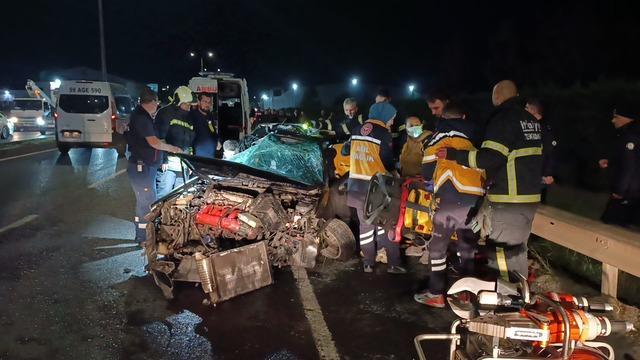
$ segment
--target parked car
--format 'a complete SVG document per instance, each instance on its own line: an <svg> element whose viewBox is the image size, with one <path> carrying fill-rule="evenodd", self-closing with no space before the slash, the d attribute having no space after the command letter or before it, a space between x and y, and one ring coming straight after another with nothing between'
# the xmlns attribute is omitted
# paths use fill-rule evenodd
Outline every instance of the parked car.
<svg viewBox="0 0 640 360"><path fill-rule="evenodd" d="M0 138L3 139L7 139L12 136L12 135L14 131L14 125L13 121L10 121L1 111L0 114Z"/></svg>

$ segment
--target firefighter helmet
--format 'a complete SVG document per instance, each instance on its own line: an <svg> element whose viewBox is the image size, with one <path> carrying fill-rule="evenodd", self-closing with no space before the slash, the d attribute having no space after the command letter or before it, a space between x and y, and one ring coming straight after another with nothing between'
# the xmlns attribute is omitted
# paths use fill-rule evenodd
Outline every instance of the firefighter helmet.
<svg viewBox="0 0 640 360"><path fill-rule="evenodd" d="M175 90L173 98L173 101L178 105L185 103L189 103L190 104L194 103L194 97L192 91L186 86L180 86Z"/></svg>

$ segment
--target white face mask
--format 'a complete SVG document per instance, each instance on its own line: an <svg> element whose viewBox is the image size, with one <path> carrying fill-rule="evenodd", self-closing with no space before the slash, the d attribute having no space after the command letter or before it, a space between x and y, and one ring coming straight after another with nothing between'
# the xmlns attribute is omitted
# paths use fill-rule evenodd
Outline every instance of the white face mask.
<svg viewBox="0 0 640 360"><path fill-rule="evenodd" d="M422 125L420 125L416 126L408 127L406 131L409 136L415 138L419 137L422 134L423 130Z"/></svg>

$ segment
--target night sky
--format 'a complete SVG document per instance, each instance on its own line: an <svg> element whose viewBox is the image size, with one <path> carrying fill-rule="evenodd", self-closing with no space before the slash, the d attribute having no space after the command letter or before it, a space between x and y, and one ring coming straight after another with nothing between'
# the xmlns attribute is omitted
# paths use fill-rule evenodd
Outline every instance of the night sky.
<svg viewBox="0 0 640 360"><path fill-rule="evenodd" d="M345 82L355 74L364 81L395 86L414 81L423 89L444 87L457 91L485 91L495 81L509 76L527 87L551 83L564 86L606 78L640 79L640 27L638 20L640 1L527 1L391 1L387 2L262 0L196 1L104 0L108 69L110 73L143 82L177 83L187 81L199 68L199 61L188 57L190 51L214 50L216 61L207 65L246 77L254 91L270 86L285 85L295 80L303 84ZM52 0L46 1L2 1L0 85L22 87L26 78L37 77L40 71L83 66L99 69L98 14L96 0Z"/></svg>

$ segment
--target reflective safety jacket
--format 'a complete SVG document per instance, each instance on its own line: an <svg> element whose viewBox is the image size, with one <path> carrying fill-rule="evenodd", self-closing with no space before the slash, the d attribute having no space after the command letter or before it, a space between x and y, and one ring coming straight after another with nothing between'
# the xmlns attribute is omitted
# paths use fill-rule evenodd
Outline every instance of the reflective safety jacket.
<svg viewBox="0 0 640 360"><path fill-rule="evenodd" d="M160 139L165 139L167 143L181 148L186 150L192 147L195 136L195 134L193 122L189 115L189 112L181 109L177 106L172 104L160 109L156 115L156 121L158 133Z"/></svg>
<svg viewBox="0 0 640 360"><path fill-rule="evenodd" d="M469 137L473 130L472 125L469 121L462 119L440 119L436 132L427 143L422 160L423 177L427 180L433 180L434 189L434 193L438 193L438 191L445 183L450 182L455 188L457 192L471 195L484 196L484 172L483 170L461 165L452 160L442 159L438 160L436 156L437 152L442 148L446 148L465 151L474 151L475 149Z"/></svg>
<svg viewBox="0 0 640 360"><path fill-rule="evenodd" d="M332 129L336 134L336 140L341 142L349 139L353 132L363 124L363 119L361 114L357 114L354 118L348 118L346 117L339 121L332 123Z"/></svg>
<svg viewBox="0 0 640 360"><path fill-rule="evenodd" d="M359 200L364 201L371 177L378 173L385 173L393 169L393 162L391 146L391 136L385 124L379 120L369 119L350 137L350 159L348 189L350 199L355 196Z"/></svg>
<svg viewBox="0 0 640 360"><path fill-rule="evenodd" d="M480 148L476 150L451 151L447 153L447 159L455 160L461 165L485 170L489 189L487 197L491 202L506 203L534 203L540 201L542 162L542 131L540 123L530 114L525 110L521 101L517 96L506 101L496 108L487 126L484 139Z"/></svg>

